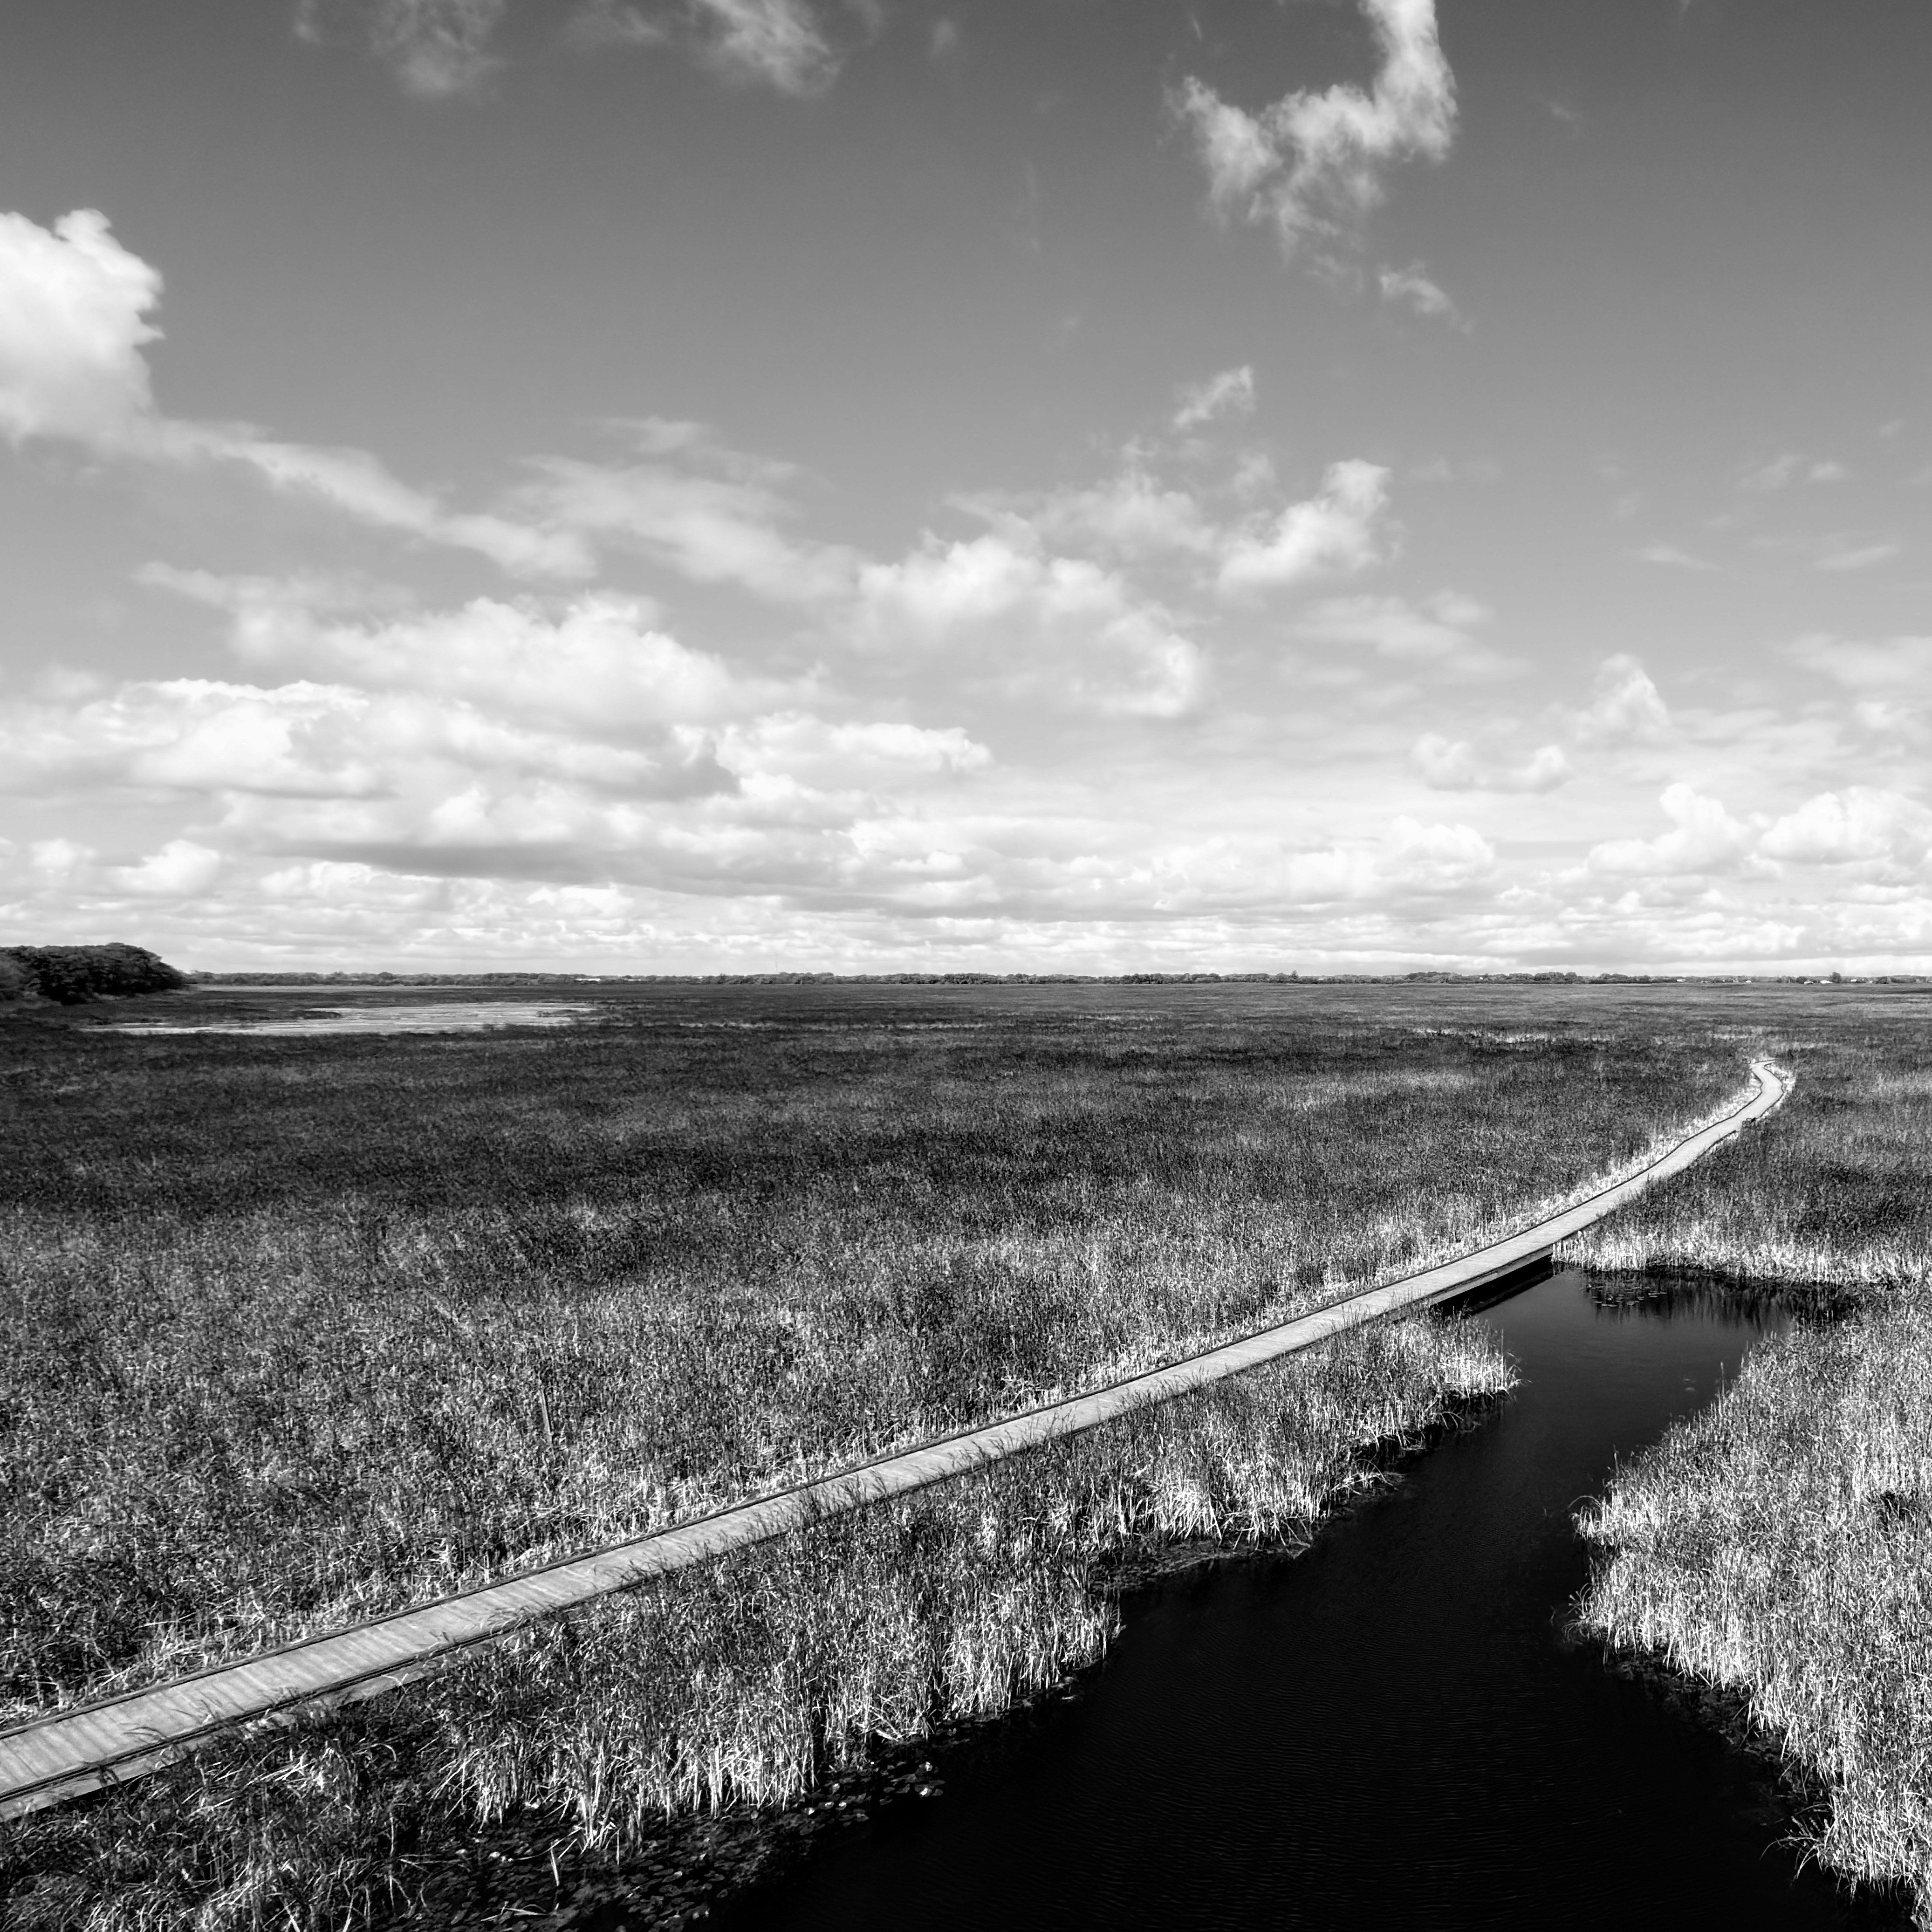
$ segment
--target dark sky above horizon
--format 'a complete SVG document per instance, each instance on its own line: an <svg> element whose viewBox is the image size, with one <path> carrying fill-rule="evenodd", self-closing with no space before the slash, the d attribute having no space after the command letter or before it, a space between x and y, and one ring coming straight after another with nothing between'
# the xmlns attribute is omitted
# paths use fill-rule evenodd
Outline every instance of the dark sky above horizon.
<svg viewBox="0 0 1932 1932"><path fill-rule="evenodd" d="M135 938L194 964L541 963L576 968L1532 965L1879 968L1932 965L1924 752L1932 672L1926 538L1932 505L1932 10L1915 0L1211 0L1187 10L1150 0L23 0L0 30L0 924L23 938Z"/></svg>

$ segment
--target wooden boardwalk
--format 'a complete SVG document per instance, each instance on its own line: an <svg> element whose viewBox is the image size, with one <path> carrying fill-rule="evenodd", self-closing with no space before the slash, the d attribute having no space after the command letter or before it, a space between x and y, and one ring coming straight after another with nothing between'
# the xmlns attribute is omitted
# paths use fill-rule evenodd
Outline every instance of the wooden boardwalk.
<svg viewBox="0 0 1932 1932"><path fill-rule="evenodd" d="M1455 1299L1548 1258L1555 1246L1622 1205L1646 1186L1690 1165L1780 1104L1790 1078L1764 1062L1754 1062L1752 1089L1728 1112L1630 1176L1532 1228L1461 1258L1225 1345L1094 1390L708 1514L662 1532L176 1680L27 1721L0 1732L0 1819L18 1816L155 1769L230 1726L366 1698L405 1683L536 1619L823 1519L944 1480L1308 1348L1353 1327Z"/></svg>

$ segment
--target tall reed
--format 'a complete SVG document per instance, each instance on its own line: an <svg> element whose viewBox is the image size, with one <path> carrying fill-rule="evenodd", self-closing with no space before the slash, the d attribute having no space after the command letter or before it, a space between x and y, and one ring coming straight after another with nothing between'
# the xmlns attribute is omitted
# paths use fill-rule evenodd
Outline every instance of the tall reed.
<svg viewBox="0 0 1932 1932"><path fill-rule="evenodd" d="M1823 1292L1844 1312L1838 1321L1808 1319L1756 1349L1714 1407L1678 1424L1654 1450L1624 1468L1579 1523L1594 1549L1592 1582L1577 1610L1581 1625L1613 1648L1650 1657L1733 1696L1816 1800L1798 1826L1820 1859L1856 1883L1904 1887L1922 1924L1932 1925L1932 1046L1920 994L1882 1001L1821 997L1802 1034L1784 1048L1801 1076L1793 1100L1764 1127L1573 1244L1588 1264L1666 1273L1689 1269Z"/></svg>
<svg viewBox="0 0 1932 1932"><path fill-rule="evenodd" d="M528 1911L558 1902L547 1852L568 1887L589 1862L629 1864L633 1910L653 1915L651 1854L693 1816L783 1805L944 1726L999 1714L1094 1662L1115 1628L1110 1586L1174 1543L1298 1546L1335 1502L1380 1476L1380 1456L1507 1388L1511 1372L1484 1330L1428 1318L1348 1336L1321 1351L918 1495L603 1600L578 1616L533 1628L435 1679L286 1732L257 1731L141 1784L14 1826L0 1858L10 1925L110 1932L224 1932L242 1928L466 1922L507 1894ZM492 1835L524 1853L509 1879L468 1852Z"/></svg>
<svg viewBox="0 0 1932 1932"><path fill-rule="evenodd" d="M1522 1226L1706 1112L1741 1082L1744 1056L1704 1010L1622 998L1389 989L665 989L614 1000L582 1031L464 1038L146 1040L8 1019L6 1095L22 1106L0 1185L0 1406L10 1511L0 1531L0 1614L11 1709L42 1710L423 1597L1173 1357ZM481 1832L637 1862L698 1816L770 1809L938 1726L1000 1711L1092 1660L1110 1631L1112 1584L1177 1538L1292 1545L1379 1466L1375 1445L1408 1441L1508 1385L1508 1366L1468 1329L1430 1321L1355 1336L1258 1377L533 1630L431 1682L289 1733L264 1733L9 1834L4 1879L16 1924L95 1928L331 1927L474 1907L476 1876L458 1852Z"/></svg>

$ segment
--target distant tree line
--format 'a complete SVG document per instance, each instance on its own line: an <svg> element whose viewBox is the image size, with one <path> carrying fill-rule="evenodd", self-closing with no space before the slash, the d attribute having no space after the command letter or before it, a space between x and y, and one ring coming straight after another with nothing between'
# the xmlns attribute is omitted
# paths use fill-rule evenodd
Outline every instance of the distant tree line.
<svg viewBox="0 0 1932 1932"><path fill-rule="evenodd" d="M1257 984L1348 985L1399 984L1676 985L1875 985L1924 983L1925 975L1763 974L1655 974L1546 970L1472 974L1430 970L1397 974L1267 971L1148 971L1115 974L904 971L860 974L806 970L693 974L512 970L460 972L202 970L188 976L196 984L226 986L462 987L586 985L696 986L998 986Z"/></svg>
<svg viewBox="0 0 1932 1932"><path fill-rule="evenodd" d="M0 1001L38 998L64 1005L76 1005L98 998L134 996L186 988L189 978L150 951L123 943L94 946L21 946L0 948Z"/></svg>

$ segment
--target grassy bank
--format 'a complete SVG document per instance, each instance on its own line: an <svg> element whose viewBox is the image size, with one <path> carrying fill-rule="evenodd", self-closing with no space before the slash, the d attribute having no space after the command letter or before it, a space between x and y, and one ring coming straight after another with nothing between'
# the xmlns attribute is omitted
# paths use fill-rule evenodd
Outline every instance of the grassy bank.
<svg viewBox="0 0 1932 1932"><path fill-rule="evenodd" d="M10 1508L0 1545L8 1693L14 1712L53 1707L662 1524L714 1502L1088 1384L1254 1327L1520 1225L1736 1090L1743 1059L1697 1010L1660 1026L1655 1000L1298 988L655 989L603 1003L594 1025L560 1034L385 1039L137 1038L9 1022L4 1094L25 1130L0 1186L0 1399ZM9 1872L26 1924L248 1925L301 1898L318 1926L452 1880L439 1850L490 1820L544 1820L566 1857L645 1841L695 1808L782 1802L868 1750L1024 1696L1091 1658L1106 1638L1107 1579L1176 1536L1293 1540L1365 1470L1364 1450L1429 1429L1505 1374L1453 1326L1394 1330L935 1495L617 1602L296 1738L269 1739L14 1832Z"/></svg>
<svg viewBox="0 0 1932 1932"><path fill-rule="evenodd" d="M16 1923L127 1932L272 1924L478 1922L505 1905L548 1910L586 1871L620 1859L634 1875L631 1908L650 1923L681 1869L684 1898L731 1874L708 1871L689 1820L742 1807L777 1807L962 1719L998 1714L1096 1660L1114 1628L1109 1584L1179 1540L1296 1544L1332 1504L1377 1474L1366 1446L1408 1442L1508 1385L1508 1369L1479 1330L1430 1319L1352 1336L1335 1348L967 1479L604 1601L580 1618L536 1630L442 1677L308 1727L236 1744L128 1790L12 1827L0 1871ZM507 1868L477 1856L477 1846L510 1850Z"/></svg>
<svg viewBox="0 0 1932 1932"><path fill-rule="evenodd" d="M1843 1000L1820 1006L1784 1046L1801 1078L1795 1099L1766 1126L1575 1244L1580 1258L1598 1267L1715 1272L1739 1280L1816 1288L1844 1312L1837 1321L1807 1321L1755 1352L1724 1398L1636 1461L1580 1522L1597 1552L1581 1622L1612 1646L1652 1657L1736 1696L1821 1803L1807 1814L1817 1856L1853 1882L1908 1886L1923 1922L1932 1924L1932 1049L1923 1002Z"/></svg>

